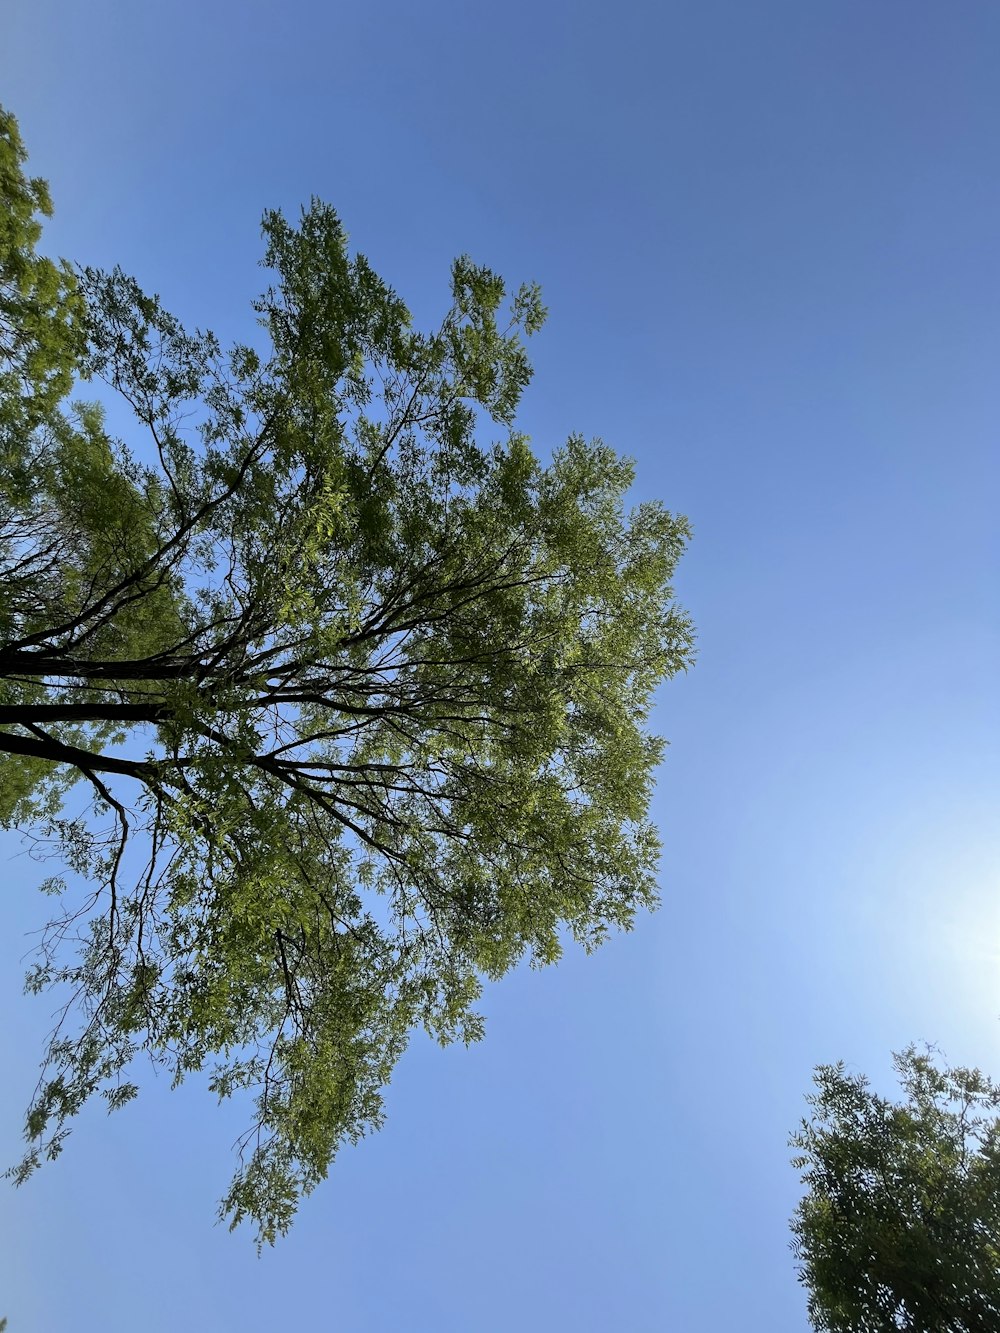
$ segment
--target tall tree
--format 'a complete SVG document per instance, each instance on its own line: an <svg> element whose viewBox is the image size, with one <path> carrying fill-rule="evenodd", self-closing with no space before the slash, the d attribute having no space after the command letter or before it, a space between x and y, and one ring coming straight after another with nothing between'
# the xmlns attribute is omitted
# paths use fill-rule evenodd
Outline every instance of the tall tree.
<svg viewBox="0 0 1000 1333"><path fill-rule="evenodd" d="M801 1262L800 1279L809 1291L809 1310L814 1329L845 1333L992 1333L1000 1327L1000 1089L976 1069L938 1069L927 1056L910 1047L893 1058L906 1099L898 1104L873 1093L863 1075L848 1075L843 1064L816 1069L816 1092L808 1099L813 1112L792 1139L807 1190L793 1220L793 1250Z"/></svg>
<svg viewBox="0 0 1000 1333"><path fill-rule="evenodd" d="M267 1242L287 1228L299 1196L323 1178L337 1146L381 1122L383 1088L415 1025L443 1041L478 1038L480 986L523 960L552 963L568 936L591 948L656 900L657 839L646 812L662 744L646 727L653 688L691 661L691 625L674 603L669 581L688 534L686 523L652 502L624 509L634 467L603 444L573 436L543 467L513 422L530 370L523 343L545 317L535 286L508 294L499 276L462 258L453 265L448 311L432 332L415 332L405 305L348 244L334 210L315 200L295 226L275 211L262 221L271 284L255 304L262 334L225 352L211 333L189 331L123 272L69 271L34 255L44 186L24 179L16 125L3 118L4 206L12 220L2 248L3 462L0 527L0 817L61 857L68 871L45 882L64 901L28 982L69 996L27 1118L28 1150L17 1179L60 1149L71 1115L98 1090L116 1107L133 1096L132 1057L144 1050L178 1079L206 1067L220 1097L247 1090L256 1106L223 1213L254 1222ZM99 407L65 402L71 375L99 380L130 407L138 433L129 445L110 437Z"/></svg>

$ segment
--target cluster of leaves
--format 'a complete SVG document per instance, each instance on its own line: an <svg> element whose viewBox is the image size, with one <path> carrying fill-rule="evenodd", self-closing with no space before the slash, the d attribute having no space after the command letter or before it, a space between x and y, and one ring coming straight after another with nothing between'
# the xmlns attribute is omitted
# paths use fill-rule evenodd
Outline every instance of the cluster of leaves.
<svg viewBox="0 0 1000 1333"><path fill-rule="evenodd" d="M842 1333L990 1333L1000 1326L1000 1088L975 1069L938 1069L928 1056L911 1047L894 1057L905 1099L897 1103L874 1094L864 1076L847 1074L843 1064L819 1067L814 1078L818 1090L809 1098L813 1113L793 1138L807 1191L793 1221L794 1244L814 1329Z"/></svg>
<svg viewBox="0 0 1000 1333"><path fill-rule="evenodd" d="M33 253L45 190L19 173L24 154L10 116L1 122L4 203L18 220L0 252L1 330L12 331L0 349L0 820L30 831L94 888L52 923L30 986L70 988L27 1123L29 1149L17 1178L60 1149L69 1118L98 1090L116 1107L133 1096L132 1057L144 1050L179 1079L206 1068L220 1097L247 1090L257 1107L223 1211L270 1241L288 1226L299 1197L325 1175L336 1148L380 1123L383 1088L415 1025L444 1041L477 1038L479 988L524 959L556 960L568 933L588 948L655 902L658 841L646 814L662 743L646 729L653 688L691 661L691 627L669 585L689 530L656 502L625 509L634 468L601 442L572 437L543 467L514 421L530 369L523 345L545 316L536 287L508 292L499 276L462 258L453 266L450 305L437 329L416 332L401 299L355 254L333 209L315 200L295 225L273 212L262 222L272 283L257 302L260 340L224 350L210 333L189 331L124 273L58 268ZM100 380L130 407L138 432L131 449L109 435L99 409L65 402L72 375ZM65 804L71 783L84 784L91 808L70 819Z"/></svg>

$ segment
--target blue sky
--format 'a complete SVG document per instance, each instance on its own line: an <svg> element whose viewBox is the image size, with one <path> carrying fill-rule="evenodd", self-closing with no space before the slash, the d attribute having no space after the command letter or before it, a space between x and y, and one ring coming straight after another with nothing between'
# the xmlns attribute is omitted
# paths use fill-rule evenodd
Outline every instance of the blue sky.
<svg viewBox="0 0 1000 1333"><path fill-rule="evenodd" d="M593 956L514 976L487 993L488 1038L469 1052L415 1041L390 1088L386 1129L340 1159L283 1244L257 1261L249 1238L212 1225L240 1120L195 1085L174 1094L151 1078L140 1101L113 1118L86 1112L63 1157L16 1194L0 1190L0 1306L15 1333L316 1327L350 1333L492 1333L574 1330L799 1333L807 1324L786 1241L798 1185L785 1148L816 1063L841 1057L887 1084L890 1051L913 1039L938 1041L950 1058L1000 1073L998 462L1000 407L1000 9L992 2L704 0L662 4L389 2L132 5L15 0L6 6L0 88L57 203L46 246L84 264L121 264L186 320L234 337L249 327L262 209L324 197L339 209L356 244L425 321L442 312L450 258L466 250L516 280L538 279L552 315L538 339L522 422L543 454L573 431L601 436L639 461L638 491L689 515L696 535L677 585L700 630L698 667L661 693L657 721L671 742L654 803L665 844L661 911ZM11 836L4 841L0 982L6 1019L0 1139L12 1160L49 1010L19 993L26 932L43 921L35 871Z"/></svg>

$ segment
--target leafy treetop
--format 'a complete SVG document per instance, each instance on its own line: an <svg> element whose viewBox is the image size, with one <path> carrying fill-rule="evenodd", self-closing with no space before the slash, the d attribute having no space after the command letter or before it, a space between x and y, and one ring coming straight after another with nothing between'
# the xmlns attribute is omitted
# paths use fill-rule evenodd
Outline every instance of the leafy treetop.
<svg viewBox="0 0 1000 1333"><path fill-rule="evenodd" d="M801 1263L800 1277L809 1292L809 1311L814 1329L842 1333L989 1333L1000 1325L1000 1087L975 1069L941 1069L912 1046L893 1057L905 1097L898 1103L874 1094L864 1076L848 1074L843 1063L817 1068L811 1115L792 1138L807 1191L793 1219L793 1249Z"/></svg>
<svg viewBox="0 0 1000 1333"><path fill-rule="evenodd" d="M523 342L545 314L533 285L509 294L498 275L463 258L452 267L450 307L437 328L418 333L401 299L348 244L335 211L315 200L295 224L273 211L262 222L270 284L255 305L263 335L225 351L211 333L188 330L123 272L72 271L35 256L36 213L49 207L44 187L20 175L23 153L12 118L2 120L3 217L0 391L0 817L61 858L70 873L45 882L63 901L28 983L69 996L27 1118L28 1152L17 1179L60 1150L70 1117L98 1090L114 1108L133 1097L132 1058L142 1050L180 1079L203 1068L220 1098L248 1091L256 1106L223 1212L271 1242L326 1171L338 1146L381 1122L383 1089L415 1025L443 1041L478 1038L481 978L498 978L525 957L540 965L557 959L567 933L589 949L655 901L658 841L646 814L662 743L646 729L653 688L691 660L691 624L675 606L669 584L688 525L653 501L625 510L634 467L603 444L574 436L543 466L513 422L530 370ZM99 407L65 400L73 376L100 381L130 408L137 431L130 447L109 435Z"/></svg>

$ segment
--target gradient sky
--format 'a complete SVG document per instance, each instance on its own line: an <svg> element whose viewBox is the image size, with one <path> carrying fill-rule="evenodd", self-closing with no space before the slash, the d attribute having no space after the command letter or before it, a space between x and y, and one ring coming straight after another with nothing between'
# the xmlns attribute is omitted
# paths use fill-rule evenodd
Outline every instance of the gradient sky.
<svg viewBox="0 0 1000 1333"><path fill-rule="evenodd" d="M539 280L552 316L532 347L536 368L522 420L543 454L573 431L601 436L639 461L638 491L690 516L696 535L677 588L700 628L697 669L661 691L657 722L671 741L654 804L665 842L661 910L594 956L512 976L486 994L487 1039L469 1052L415 1040L390 1089L386 1129L341 1157L280 1247L257 1260L250 1237L212 1225L242 1118L193 1084L175 1095L150 1076L138 1102L112 1118L88 1110L59 1160L17 1193L0 1187L0 1305L13 1333L227 1333L262 1328L372 1333L654 1333L801 1333L807 1326L786 1229L799 1190L786 1145L816 1063L841 1057L889 1086L889 1052L915 1038L1000 1075L1000 746L997 504L1000 499L1000 7L992 0L753 0L477 4L452 0L119 3L7 0L0 44L0 100L19 116L34 172L50 179L57 210L45 247L85 264L121 264L186 320L234 337L248 329L262 210L323 197L339 208L354 242L426 322L443 311L450 258L464 250L516 280ZM27 931L43 922L36 870L10 834L0 843L3 1046L0 1158L13 1161L51 1003L20 996Z"/></svg>

